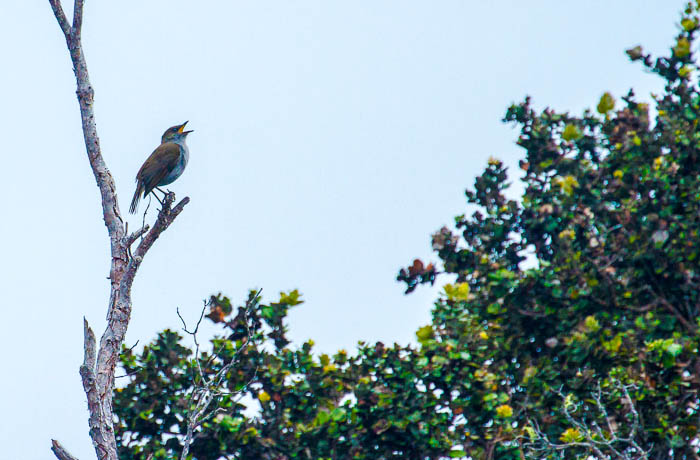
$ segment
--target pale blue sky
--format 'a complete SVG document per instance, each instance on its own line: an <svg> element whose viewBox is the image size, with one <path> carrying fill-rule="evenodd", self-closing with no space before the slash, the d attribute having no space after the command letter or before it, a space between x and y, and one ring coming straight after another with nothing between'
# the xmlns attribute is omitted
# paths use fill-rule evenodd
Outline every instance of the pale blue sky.
<svg viewBox="0 0 700 460"><path fill-rule="evenodd" d="M658 80L627 61L623 50L640 43L653 53L663 52L674 38L681 1L381 1L102 1L86 3L83 38L96 97L96 115L105 158L115 178L123 211L134 191L133 175L169 125L189 120L191 161L183 176L169 188L193 201L150 252L133 287L134 310L127 343L148 342L159 329L179 327L175 306L193 321L207 295L221 291L239 302L250 288L263 287L268 300L283 289L300 288L307 302L290 314L290 336L297 342L313 337L319 350L351 349L358 340L407 343L417 327L428 321L434 291L422 288L407 298L394 278L399 268L417 256L430 260L430 234L465 210L463 192L492 154L508 162L514 175L521 152L513 143L517 131L499 122L508 105L530 93L538 106L575 111L594 105L605 90L619 96L633 86L643 98L661 87ZM84 153L72 72L65 44L46 0L0 1L0 40L4 65L0 77L0 123L3 133L3 164L0 175L3 217L0 304L5 375L0 381L0 444L7 459L50 459L50 438L57 438L80 459L95 458L87 433L85 400L77 371L82 358L82 318L84 314L99 335L103 330L108 288L108 242L101 218L98 193Z"/></svg>

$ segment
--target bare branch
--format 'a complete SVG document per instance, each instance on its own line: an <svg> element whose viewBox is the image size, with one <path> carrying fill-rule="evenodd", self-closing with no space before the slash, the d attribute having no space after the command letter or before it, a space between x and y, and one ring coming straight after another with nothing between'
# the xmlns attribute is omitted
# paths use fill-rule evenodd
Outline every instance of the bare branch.
<svg viewBox="0 0 700 460"><path fill-rule="evenodd" d="M75 0L74 3L73 19L72 32L73 37L79 41L81 37L83 10L84 0Z"/></svg>
<svg viewBox="0 0 700 460"><path fill-rule="evenodd" d="M90 435L99 458L104 458L99 454L110 452L109 444L110 442L109 435L112 429L111 424L107 425L103 422L103 414L100 394L95 376L96 366L96 340L93 332L89 326L88 322L84 318L84 361L80 368L80 373L83 386L87 398L89 417L88 422L90 430Z"/></svg>
<svg viewBox="0 0 700 460"><path fill-rule="evenodd" d="M63 10L60 0L48 0L51 6L55 16L62 30L67 41L69 41L71 36L71 27Z"/></svg>
<svg viewBox="0 0 700 460"><path fill-rule="evenodd" d="M192 379L194 387L188 398L188 404L187 429L183 444L180 460L185 460L189 454L189 450L194 439L194 432L200 425L214 415L225 411L220 407L215 406L211 408L212 403L226 396L241 395L257 376L257 366L252 378L237 392L228 392L221 389L231 368L239 362L238 357L242 350L250 346L252 335L248 318L248 313L259 298L263 289L259 289L252 297L248 299L242 311L247 331L247 338L234 353L229 362L225 363L213 376L207 378L202 369L200 361L199 344L197 337L198 328L202 320L207 303L203 307L200 317L194 329L191 332L177 309L177 314L183 324L183 331L192 336L195 344L194 362L199 376L199 384L196 377ZM207 364L211 363L212 357Z"/></svg>
<svg viewBox="0 0 700 460"><path fill-rule="evenodd" d="M689 321L670 303L662 296L656 295L656 293L652 290L661 304L665 308L673 314L679 321L689 332L694 333L697 331L697 326Z"/></svg>
<svg viewBox="0 0 700 460"><path fill-rule="evenodd" d="M129 352L132 352L134 348L138 345L139 341L138 339L132 346L128 348Z"/></svg>
<svg viewBox="0 0 700 460"><path fill-rule="evenodd" d="M146 233L150 228L150 226L146 224L140 229L135 232L132 233L126 238L125 243L127 247L131 247L131 246L135 241Z"/></svg>
<svg viewBox="0 0 700 460"><path fill-rule="evenodd" d="M171 192L166 195L163 206L160 210L155 223L153 227L139 244L134 255L134 259L138 259L143 257L164 230L165 231L189 202L189 197L183 198L175 207L171 209L172 204L175 199L175 194ZM139 260L134 269L140 264ZM129 269L126 271L128 276Z"/></svg>
<svg viewBox="0 0 700 460"><path fill-rule="evenodd" d="M118 375L113 378L117 379L124 378L132 376L137 374L143 370L143 368L139 367L139 368L133 371L122 375Z"/></svg>
<svg viewBox="0 0 700 460"><path fill-rule="evenodd" d="M130 293L135 275L145 255L159 237L171 224L189 202L189 197L183 198L174 208L170 208L175 199L175 195L171 192L166 195L164 204L160 211L152 229L148 231L135 250L126 267L120 285L119 293L122 298L130 298Z"/></svg>
<svg viewBox="0 0 700 460"><path fill-rule="evenodd" d="M190 335L196 336L197 332L202 320L203 320L204 314L208 305L206 301L201 311L200 316L193 331L189 331L185 321L181 315L178 308L176 308L176 312L183 325L183 331Z"/></svg>
<svg viewBox="0 0 700 460"><path fill-rule="evenodd" d="M96 341L94 333L91 329L86 319L84 317L84 358L83 367L87 368L91 373L94 372L96 361Z"/></svg>
<svg viewBox="0 0 700 460"><path fill-rule="evenodd" d="M59 460L79 460L72 455L56 440L52 440L52 445L51 449L55 455Z"/></svg>
<svg viewBox="0 0 700 460"><path fill-rule="evenodd" d="M530 440L523 438L524 444L530 451L540 453L539 458L545 457L550 452L564 452L568 449L579 447L598 458L603 459L612 458L626 460L648 460L649 450L645 451L635 439L642 428L639 415L629 394L629 389L635 386L623 383L618 380L612 379L613 388L621 391L624 395L623 401L628 405L627 409L631 418L627 424L614 423L603 400L603 396L615 400L620 400L612 391L603 392L599 383L597 391L590 394L597 412L594 416L599 420L604 421L606 428L602 428L596 420L587 420L585 415L574 415L582 404L570 402L561 390L555 391L562 399L563 403L561 411L570 426L576 430L579 440L564 442L558 444L551 441L546 434L541 431L535 419L531 420L530 425L534 431L535 438Z"/></svg>

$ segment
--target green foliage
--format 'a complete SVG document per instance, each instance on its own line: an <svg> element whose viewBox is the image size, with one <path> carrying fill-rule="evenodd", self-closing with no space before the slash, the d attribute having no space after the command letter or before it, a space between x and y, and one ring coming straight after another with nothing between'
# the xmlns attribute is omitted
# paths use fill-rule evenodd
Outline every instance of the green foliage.
<svg viewBox="0 0 700 460"><path fill-rule="evenodd" d="M562 434L559 439L563 442L566 443L579 442L583 440L583 436L578 429L574 428L567 428Z"/></svg>
<svg viewBox="0 0 700 460"><path fill-rule="evenodd" d="M362 345L353 356L342 350L333 355L314 356L311 340L295 350L286 347L285 328L281 320L292 303L298 303L298 296L283 293L278 302L269 304L256 303L247 309L240 307L235 317L232 310L222 316L218 315L231 302L223 296L212 297L208 316L221 325L223 334L211 340L214 354L201 354L199 363L207 376L214 373L238 354L244 358L231 371L226 383L229 392L243 392L260 402L260 418L245 415L245 406L234 397L224 396L216 404L225 411L213 416L203 425L191 448L192 458L215 459L227 455L234 458L307 458L310 451L313 458L412 458L416 451L435 458L452 449L449 416L443 407L445 396L435 394L433 380L440 381L440 372L426 370L442 368L450 359L437 354L417 369L414 358L416 351L410 347L386 347L382 344ZM181 345L181 337L171 331L165 331L138 355L124 348L121 364L131 380L115 394L115 411L119 418L117 429L122 459L138 459L153 453L156 459L174 458L181 450L181 440L172 434L185 432L189 393L198 378L197 364L191 360L192 353ZM250 340L245 340L243 316L248 316ZM424 341L435 344L428 326ZM425 384L416 378L424 373Z"/></svg>
<svg viewBox="0 0 700 460"><path fill-rule="evenodd" d="M567 124L564 128L561 135L562 138L567 141L571 141L580 139L583 135L579 128L573 124Z"/></svg>
<svg viewBox="0 0 700 460"><path fill-rule="evenodd" d="M613 96L609 92L605 92L602 96L597 106L597 110L599 113L604 115L614 109L615 105L615 100Z"/></svg>
<svg viewBox="0 0 700 460"><path fill-rule="evenodd" d="M451 282L434 304L431 323L417 330L418 346L360 344L354 352L315 356L311 340L297 348L289 347L284 321L289 308L301 302L296 290L269 304L255 303L247 316L240 307L236 316L227 297L213 297L208 318L221 325L221 335L211 341L213 353L199 357L204 373L214 373L237 355L242 361L231 370L226 383L231 393L242 392L261 405L258 416L249 415L237 397L222 395L217 404L224 410L210 418L197 433L190 454L196 460L224 458L255 459L434 459L452 457L519 459L528 453L528 443L540 434L568 444L565 450L546 458L585 458L591 453L580 441L590 432L572 426L561 408L576 407L577 419L616 426L620 437L628 435L653 459L696 458L698 433L700 278L698 234L700 230L700 90L690 76L698 17L694 4L683 13L680 31L669 56L654 60L639 47L628 50L628 56L665 80L665 92L654 98L654 113L630 91L615 111L615 100L607 92L597 104L597 114L588 111L579 116L532 108L529 99L508 109L504 120L521 128L517 143L526 151L520 164L525 191L519 201L507 198L508 180L505 165L492 158L465 197L475 212L455 218L455 231L443 226L431 239L440 264L415 261L397 275L409 292L446 274ZM114 395L121 459L172 458L180 453L189 392L197 380L196 364L176 333L164 331L138 355L125 349L121 364L131 377ZM604 389L605 418L590 395L597 388ZM629 405L612 381L634 388ZM641 422L641 431L629 431L632 415Z"/></svg>

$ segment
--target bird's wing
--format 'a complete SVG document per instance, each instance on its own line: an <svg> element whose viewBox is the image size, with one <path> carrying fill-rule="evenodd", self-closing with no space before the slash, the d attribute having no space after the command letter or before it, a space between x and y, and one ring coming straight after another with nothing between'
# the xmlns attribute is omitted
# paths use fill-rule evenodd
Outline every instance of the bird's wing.
<svg viewBox="0 0 700 460"><path fill-rule="evenodd" d="M169 142L159 145L144 163L138 172L136 178L137 183L143 181L144 187L144 196L151 192L168 174L171 171L176 167L180 159L180 148L178 144Z"/></svg>

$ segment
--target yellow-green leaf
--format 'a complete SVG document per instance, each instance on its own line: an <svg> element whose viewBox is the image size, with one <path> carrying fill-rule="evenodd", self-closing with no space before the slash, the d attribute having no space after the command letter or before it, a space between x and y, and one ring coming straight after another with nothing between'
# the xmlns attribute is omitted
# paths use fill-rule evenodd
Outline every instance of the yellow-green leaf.
<svg viewBox="0 0 700 460"><path fill-rule="evenodd" d="M593 316L587 316L584 323L585 327L588 332L596 332L600 329L600 325L596 318Z"/></svg>
<svg viewBox="0 0 700 460"><path fill-rule="evenodd" d="M332 364L328 364L323 367L323 371L324 373L328 373L337 371L337 367L336 365L331 363Z"/></svg>
<svg viewBox="0 0 700 460"><path fill-rule="evenodd" d="M524 428L524 430L527 434L530 440L533 441L536 439L537 439L537 434L535 430L532 426L528 426Z"/></svg>
<svg viewBox="0 0 700 460"><path fill-rule="evenodd" d="M575 140L580 139L583 135L581 131L580 131L578 127L572 124L567 124L564 129L562 133L562 138L567 141Z"/></svg>
<svg viewBox="0 0 700 460"><path fill-rule="evenodd" d="M280 295L280 303L285 304L292 306L300 304L304 302L304 301L300 299L301 295L296 289L287 293L281 292Z"/></svg>
<svg viewBox="0 0 700 460"><path fill-rule="evenodd" d="M420 328L416 331L416 335L418 339L419 342L423 343L432 338L434 334L434 332L432 326L428 325L427 325Z"/></svg>
<svg viewBox="0 0 700 460"><path fill-rule="evenodd" d="M683 77L687 77L691 74L694 69L691 65L684 65L678 72L679 76ZM661 112L660 110L659 113Z"/></svg>
<svg viewBox="0 0 700 460"><path fill-rule="evenodd" d="M684 30L689 32L697 28L697 22L693 19L689 18L685 18L681 20L681 26L682 26Z"/></svg>
<svg viewBox="0 0 700 460"><path fill-rule="evenodd" d="M505 404L498 406L496 409L496 413L498 417L504 418L508 418L512 417L513 413L513 411L512 407L506 404Z"/></svg>
<svg viewBox="0 0 700 460"><path fill-rule="evenodd" d="M690 54L690 43L688 39L684 37L680 37L676 45L673 49L674 54L679 58L684 58Z"/></svg>
<svg viewBox="0 0 700 460"><path fill-rule="evenodd" d="M578 429L572 428L567 428L562 434L559 439L561 441L565 443L579 442L579 441L583 440L583 436Z"/></svg>
<svg viewBox="0 0 700 460"><path fill-rule="evenodd" d="M574 230L570 229L565 229L558 234L559 238L563 240L566 239L571 240L575 239L575 234Z"/></svg>
<svg viewBox="0 0 700 460"><path fill-rule="evenodd" d="M572 409L575 406L576 402L576 397L572 394L567 394L564 400L564 407L568 409Z"/></svg>
<svg viewBox="0 0 700 460"><path fill-rule="evenodd" d="M602 344L604 348L608 351L612 353L614 353L618 352L622 344L622 339L620 335L619 334L609 341L603 341Z"/></svg>
<svg viewBox="0 0 700 460"><path fill-rule="evenodd" d="M523 382L526 383L533 377L537 374L537 368L533 366L529 366L525 369L523 377Z"/></svg>
<svg viewBox="0 0 700 460"><path fill-rule="evenodd" d="M597 106L597 111L602 114L605 114L614 109L615 105L615 100L613 96L609 92L605 92L601 97L599 102Z"/></svg>
<svg viewBox="0 0 700 460"><path fill-rule="evenodd" d="M446 284L443 288L446 296L449 300L456 301L465 301L469 299L470 288L468 283L458 283L454 284Z"/></svg>
<svg viewBox="0 0 700 460"><path fill-rule="evenodd" d="M574 189L580 185L577 180L573 175L569 175L564 177L556 177L552 180L554 184L559 186L562 192L563 192L567 195L571 195Z"/></svg>

